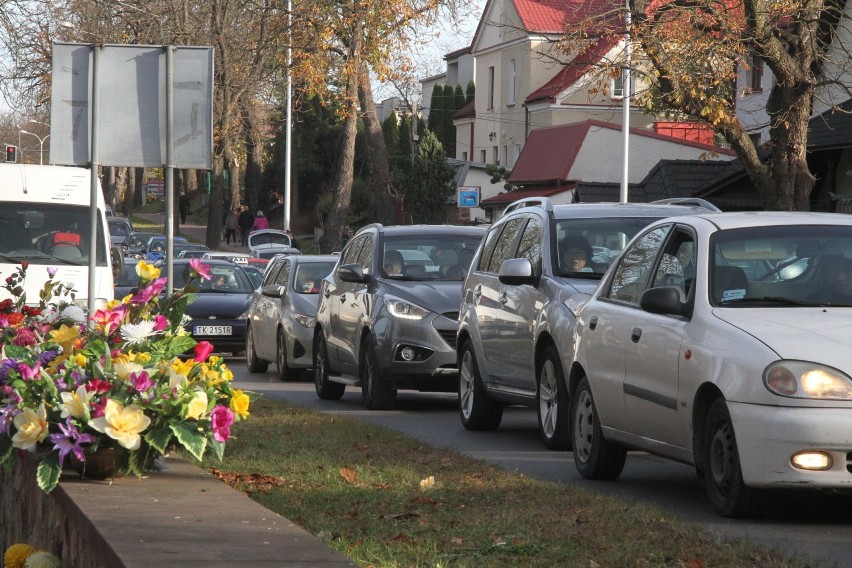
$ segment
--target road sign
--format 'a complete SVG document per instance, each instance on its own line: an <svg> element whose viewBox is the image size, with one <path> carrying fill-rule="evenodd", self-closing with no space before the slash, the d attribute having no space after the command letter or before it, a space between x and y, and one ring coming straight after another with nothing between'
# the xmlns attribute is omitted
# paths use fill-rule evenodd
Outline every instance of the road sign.
<svg viewBox="0 0 852 568"><path fill-rule="evenodd" d="M480 186L458 186L458 206L467 208L478 207L480 200Z"/></svg>

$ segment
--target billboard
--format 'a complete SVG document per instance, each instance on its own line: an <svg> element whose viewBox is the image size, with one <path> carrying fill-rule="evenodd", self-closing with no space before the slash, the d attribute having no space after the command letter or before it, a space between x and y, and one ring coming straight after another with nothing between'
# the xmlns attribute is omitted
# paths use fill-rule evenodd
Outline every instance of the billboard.
<svg viewBox="0 0 852 568"><path fill-rule="evenodd" d="M92 91L96 72L98 86L98 116L97 157L101 165L112 166L153 167L172 165L179 168L211 169L212 163L213 51L211 47L184 47L129 45L95 45L71 43L53 43L50 159L52 164L87 166L91 161ZM166 164L166 97L166 49L172 49L173 151L173 164ZM94 68L95 50L99 50L96 71Z"/></svg>
<svg viewBox="0 0 852 568"><path fill-rule="evenodd" d="M480 197L480 192L481 188L478 186L458 186L458 206L468 208L479 207Z"/></svg>

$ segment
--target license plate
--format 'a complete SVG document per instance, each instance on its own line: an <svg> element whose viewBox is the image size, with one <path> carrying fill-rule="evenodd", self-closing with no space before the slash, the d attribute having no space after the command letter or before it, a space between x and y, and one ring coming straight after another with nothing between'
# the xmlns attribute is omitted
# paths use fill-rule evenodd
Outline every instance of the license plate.
<svg viewBox="0 0 852 568"><path fill-rule="evenodd" d="M237 264L248 264L248 259L245 257L234 257L236 258L231 258L231 261Z"/></svg>
<svg viewBox="0 0 852 568"><path fill-rule="evenodd" d="M232 326L216 325L205 325L203 326L195 326L194 331L195 334L207 336L220 335L232 335Z"/></svg>

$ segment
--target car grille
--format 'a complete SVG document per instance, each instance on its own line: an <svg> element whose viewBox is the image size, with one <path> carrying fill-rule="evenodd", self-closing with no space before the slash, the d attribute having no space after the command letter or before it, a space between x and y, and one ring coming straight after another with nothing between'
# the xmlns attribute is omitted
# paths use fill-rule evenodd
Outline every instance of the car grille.
<svg viewBox="0 0 852 568"><path fill-rule="evenodd" d="M443 313L442 316L454 321L458 321L459 312L446 312L448 313Z"/></svg>
<svg viewBox="0 0 852 568"><path fill-rule="evenodd" d="M456 330L440 330L439 328L438 332L442 338L452 349L456 348Z"/></svg>

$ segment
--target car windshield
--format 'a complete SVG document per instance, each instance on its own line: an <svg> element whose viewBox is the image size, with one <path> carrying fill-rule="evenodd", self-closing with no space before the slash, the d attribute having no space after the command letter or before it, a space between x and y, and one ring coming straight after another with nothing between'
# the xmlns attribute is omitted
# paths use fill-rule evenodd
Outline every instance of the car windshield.
<svg viewBox="0 0 852 568"><path fill-rule="evenodd" d="M129 248L142 248L146 247L148 242L153 235L144 233L131 233L126 239L124 244Z"/></svg>
<svg viewBox="0 0 852 568"><path fill-rule="evenodd" d="M228 264L209 265L211 278L207 280L195 281L194 283L199 289L199 293L251 293L255 287L243 269L236 265ZM190 267L188 263L175 264L176 277L173 281L173 288L183 288L190 273ZM166 275L167 268L163 266L161 274Z"/></svg>
<svg viewBox="0 0 852 568"><path fill-rule="evenodd" d="M91 239L92 235L90 209L84 206L41 204L18 202L2 202L0 206L0 259L6 262L18 262L25 260L32 264L65 264L84 265L88 264ZM97 265L105 267L107 260L107 250L101 218L98 215L96 234Z"/></svg>
<svg viewBox="0 0 852 568"><path fill-rule="evenodd" d="M320 290L320 286L322 279L332 271L335 265L334 261L328 262L319 262L301 263L297 265L295 276L293 282L294 289L297 293L304 294L318 294Z"/></svg>
<svg viewBox="0 0 852 568"><path fill-rule="evenodd" d="M109 231L111 236L127 236L132 230L130 226L127 222L123 221L115 222L111 220L107 222L108 224Z"/></svg>
<svg viewBox="0 0 852 568"><path fill-rule="evenodd" d="M720 231L711 240L711 263L709 267L711 305L729 307L766 307L837 306L852 307L852 227L821 225L790 225L786 226L753 227Z"/></svg>
<svg viewBox="0 0 852 568"><path fill-rule="evenodd" d="M555 255L554 264L561 276L599 279L624 248L631 238L646 226L657 219L653 217L618 217L614 218L576 218L559 220L556 225L552 249Z"/></svg>
<svg viewBox="0 0 852 568"><path fill-rule="evenodd" d="M385 236L381 263L382 273L385 277L404 280L463 280L467 273L478 245L481 239L481 235L459 234L429 234L423 235Z"/></svg>
<svg viewBox="0 0 852 568"><path fill-rule="evenodd" d="M136 271L137 262L125 262L124 269L120 275L115 279L114 284L116 286L134 286L138 284L140 279Z"/></svg>

